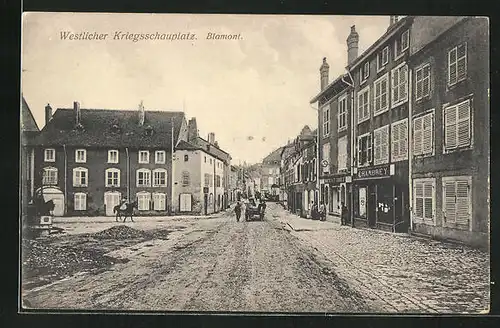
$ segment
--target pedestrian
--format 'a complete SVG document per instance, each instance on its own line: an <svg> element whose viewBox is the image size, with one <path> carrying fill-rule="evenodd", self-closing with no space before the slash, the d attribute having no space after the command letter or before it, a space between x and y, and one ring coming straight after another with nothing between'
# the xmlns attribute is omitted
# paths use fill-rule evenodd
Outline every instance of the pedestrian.
<svg viewBox="0 0 500 328"><path fill-rule="evenodd" d="M343 202L341 204L341 225L346 225L347 223L347 218L348 214L347 212L347 208Z"/></svg>
<svg viewBox="0 0 500 328"><path fill-rule="evenodd" d="M241 215L241 213L242 209L241 204L239 200L236 204L234 211L235 211L236 217L237 222L239 222Z"/></svg>
<svg viewBox="0 0 500 328"><path fill-rule="evenodd" d="M321 201L321 202L319 210L320 216L320 221L326 221L326 208L324 202L325 201Z"/></svg>
<svg viewBox="0 0 500 328"><path fill-rule="evenodd" d="M312 219L314 220L318 220L319 213L318 208L317 202L315 201L314 200L312 207Z"/></svg>
<svg viewBox="0 0 500 328"><path fill-rule="evenodd" d="M125 211L127 207L127 198L123 198L120 205L120 210Z"/></svg>

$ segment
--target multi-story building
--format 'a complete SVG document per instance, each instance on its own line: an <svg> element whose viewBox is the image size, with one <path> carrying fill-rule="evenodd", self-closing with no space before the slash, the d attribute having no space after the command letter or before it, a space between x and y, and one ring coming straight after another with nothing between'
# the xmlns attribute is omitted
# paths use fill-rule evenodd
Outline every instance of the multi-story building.
<svg viewBox="0 0 500 328"><path fill-rule="evenodd" d="M21 134L20 138L21 144L21 154L20 159L21 163L20 178L22 213L23 219L27 213L26 212L27 205L33 198L35 189L34 187L35 165L34 157L35 151L31 143L38 134L40 130L26 101L24 97L22 97L21 112L21 128L20 126Z"/></svg>
<svg viewBox="0 0 500 328"><path fill-rule="evenodd" d="M229 192L229 203L231 204L237 201L238 199L238 178L239 172L237 167L231 164L228 178L229 180L228 184Z"/></svg>
<svg viewBox="0 0 500 328"><path fill-rule="evenodd" d="M46 124L33 143L35 147L35 188L44 187L44 197L53 199L55 204L54 215L113 215L113 208L124 196L130 201L137 200L140 215L165 215L171 213L172 195L172 150L179 141L186 138L186 121L183 112L146 111L141 102L138 111L97 109L81 109L79 103L75 102L73 108L59 108L52 116L52 108L48 104L45 110Z"/></svg>
<svg viewBox="0 0 500 328"><path fill-rule="evenodd" d="M441 238L458 240L474 245L487 246L489 227L489 61L489 45L488 18L458 17L415 17L410 35L411 42L409 63L411 70L411 145L410 150L412 186L412 231Z"/></svg>
<svg viewBox="0 0 500 328"><path fill-rule="evenodd" d="M286 145L282 147L280 164L280 196L279 200L286 209L288 206L288 189L291 181L290 178L290 163L289 158L291 157L295 150L294 144L289 141Z"/></svg>
<svg viewBox="0 0 500 328"><path fill-rule="evenodd" d="M352 81L349 74L342 74L329 84L329 65L324 57L320 70L320 80L321 90L309 103L318 103L318 116L319 166L320 200L325 204L327 211L327 216L340 222L342 203L350 209L351 203L351 184L352 180L351 171L351 151L352 147L351 130L352 124L351 120L353 91L352 86ZM349 58L354 59L353 51L357 51L357 34L353 26L350 38Z"/></svg>
<svg viewBox="0 0 500 328"><path fill-rule="evenodd" d="M409 102L408 63L410 43L410 30L413 17L408 16L398 21L396 17L391 15L391 22L386 32L361 55L357 57L349 51L356 48L358 36L353 27L347 40L349 63L347 67L349 74L353 77L354 91L354 118L352 136L356 150L353 154L355 165L353 169L353 199L351 212L357 225L366 226L393 231L407 231L409 226L409 187L408 154Z"/></svg>
<svg viewBox="0 0 500 328"><path fill-rule="evenodd" d="M231 159L230 155L221 149L215 139L215 133L209 133L207 141L198 135L198 131L196 119L192 118L188 123L187 132L187 140L181 140L175 148L174 164L173 213L180 213L207 214L215 213L227 208L228 200L227 187L226 183Z"/></svg>
<svg viewBox="0 0 500 328"><path fill-rule="evenodd" d="M264 158L260 166L261 172L261 188L262 192L269 195L274 197L279 195L279 180L281 156L282 147L280 147L273 151L268 155Z"/></svg>

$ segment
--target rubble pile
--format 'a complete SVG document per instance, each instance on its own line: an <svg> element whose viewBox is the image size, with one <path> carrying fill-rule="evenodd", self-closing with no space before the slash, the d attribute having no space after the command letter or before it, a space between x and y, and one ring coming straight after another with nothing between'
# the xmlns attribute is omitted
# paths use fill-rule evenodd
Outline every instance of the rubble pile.
<svg viewBox="0 0 500 328"><path fill-rule="evenodd" d="M127 239L150 238L149 234L141 230L139 230L123 225L115 226L108 229L95 233L91 234L91 236L97 239L116 239L120 240Z"/></svg>

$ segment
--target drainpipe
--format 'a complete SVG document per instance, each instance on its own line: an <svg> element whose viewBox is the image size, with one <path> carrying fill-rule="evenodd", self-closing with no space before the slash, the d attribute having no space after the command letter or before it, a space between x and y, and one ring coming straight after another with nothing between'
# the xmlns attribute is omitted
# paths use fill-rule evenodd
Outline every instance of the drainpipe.
<svg viewBox="0 0 500 328"><path fill-rule="evenodd" d="M354 117L356 105L355 101L354 90L353 86L351 94L351 133L351 149L350 153L351 161L351 174L352 178L351 185L351 193L350 202L351 200L350 209L350 215L351 227L355 227L354 220L354 191L355 193L354 184L354 167L356 152L355 144L356 140L356 129ZM350 78L352 77L349 71Z"/></svg>
<svg viewBox="0 0 500 328"><path fill-rule="evenodd" d="M31 179L30 184L30 201L33 200L34 194L34 181L35 177L34 164L35 159L34 148L31 148L30 155L30 175Z"/></svg>
<svg viewBox="0 0 500 328"><path fill-rule="evenodd" d="M214 176L213 180L214 184L214 190L213 203L214 213L216 213L216 207L217 203L216 198L217 200L216 193L216 169L215 167L216 159L214 156L213 164L213 168Z"/></svg>
<svg viewBox="0 0 500 328"><path fill-rule="evenodd" d="M125 148L126 154L126 164L127 182L127 198L129 202L131 201L130 194L130 164L129 151L128 147Z"/></svg>
<svg viewBox="0 0 500 328"><path fill-rule="evenodd" d="M410 226L410 230L413 231L413 202L412 204L413 199L412 194L413 190L412 181L413 183L412 174L413 151L412 128L412 70L408 68L408 81L409 87L408 85L409 90L408 95L408 110L409 114L408 121L408 174L409 192L408 196L409 206ZM404 206L404 204L401 205Z"/></svg>
<svg viewBox="0 0 500 328"><path fill-rule="evenodd" d="M65 196L64 203L64 214L68 213L67 212L67 205L68 201L67 194L67 155L66 146L64 143L63 147L64 153L64 198Z"/></svg>

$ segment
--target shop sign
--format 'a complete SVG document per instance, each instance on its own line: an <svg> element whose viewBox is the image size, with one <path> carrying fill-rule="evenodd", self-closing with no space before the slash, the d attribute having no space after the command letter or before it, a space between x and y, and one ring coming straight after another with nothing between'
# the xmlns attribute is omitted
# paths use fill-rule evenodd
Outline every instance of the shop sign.
<svg viewBox="0 0 500 328"><path fill-rule="evenodd" d="M203 193L207 194L209 192L209 188L207 187L203 187Z"/></svg>
<svg viewBox="0 0 500 328"><path fill-rule="evenodd" d="M361 217L365 217L366 215L366 188L359 188L359 214Z"/></svg>
<svg viewBox="0 0 500 328"><path fill-rule="evenodd" d="M337 178L333 178L333 182L336 183L344 183L345 181L345 177L335 177Z"/></svg>
<svg viewBox="0 0 500 328"><path fill-rule="evenodd" d="M358 171L358 178L364 178L381 177L385 177L390 175L390 172L389 165L385 166L376 168L360 169Z"/></svg>

